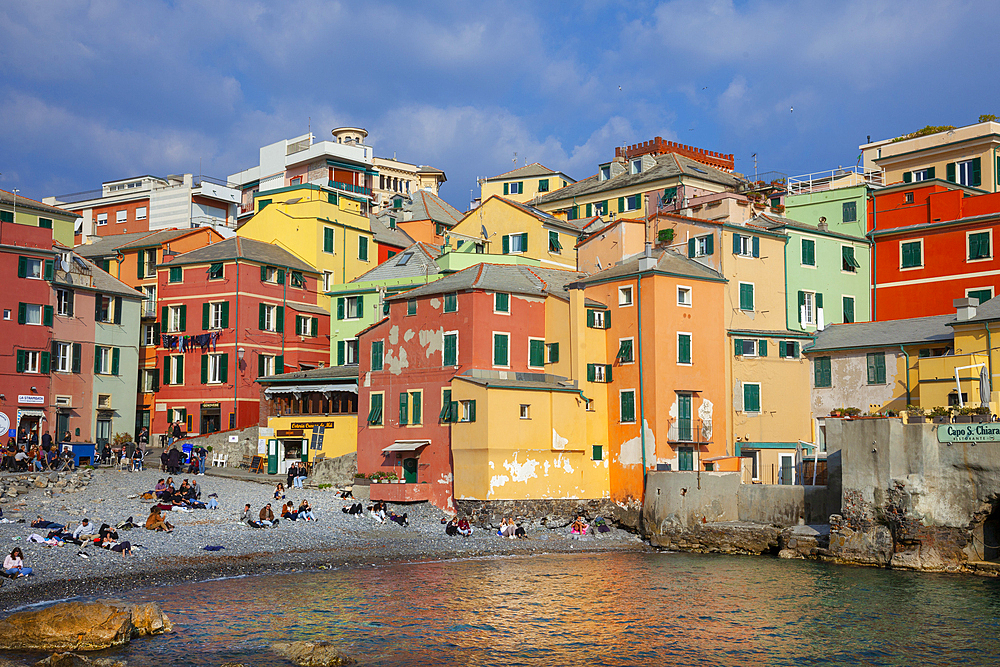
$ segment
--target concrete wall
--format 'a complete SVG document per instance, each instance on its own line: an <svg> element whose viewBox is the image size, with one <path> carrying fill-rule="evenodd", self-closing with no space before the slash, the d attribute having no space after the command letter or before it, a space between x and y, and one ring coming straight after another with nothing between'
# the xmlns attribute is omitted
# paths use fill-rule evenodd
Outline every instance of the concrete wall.
<svg viewBox="0 0 1000 667"><path fill-rule="evenodd" d="M212 447L213 451L208 454L207 465L211 465L213 457L217 455L228 455L227 466L236 468L241 462L244 455L256 455L258 451L258 440L259 426L253 426L240 430L221 431L202 436L187 438L182 442L190 442L196 447ZM230 436L237 436L238 441L234 443L228 441Z"/></svg>

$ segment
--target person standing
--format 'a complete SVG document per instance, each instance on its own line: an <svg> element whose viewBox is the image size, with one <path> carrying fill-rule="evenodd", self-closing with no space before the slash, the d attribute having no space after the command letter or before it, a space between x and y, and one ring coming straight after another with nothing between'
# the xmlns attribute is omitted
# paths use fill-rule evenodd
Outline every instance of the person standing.
<svg viewBox="0 0 1000 667"><path fill-rule="evenodd" d="M202 476L205 474L206 467L207 451L204 447L199 447L198 450L199 472L198 474Z"/></svg>
<svg viewBox="0 0 1000 667"><path fill-rule="evenodd" d="M47 454L51 448L53 439L51 433L47 430L42 436L41 440L41 444L42 450Z"/></svg>

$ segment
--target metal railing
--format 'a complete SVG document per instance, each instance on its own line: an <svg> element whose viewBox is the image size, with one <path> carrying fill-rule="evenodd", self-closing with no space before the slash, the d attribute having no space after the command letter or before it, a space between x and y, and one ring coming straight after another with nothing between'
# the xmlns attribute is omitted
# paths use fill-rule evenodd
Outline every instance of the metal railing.
<svg viewBox="0 0 1000 667"><path fill-rule="evenodd" d="M745 175L746 181L740 191L782 190L785 189L788 179L787 175L781 172L775 171L768 171Z"/></svg>
<svg viewBox="0 0 1000 667"><path fill-rule="evenodd" d="M672 442L701 444L710 442L712 438L712 420L690 419L675 419L670 424L668 428L668 441Z"/></svg>
<svg viewBox="0 0 1000 667"><path fill-rule="evenodd" d="M329 187L363 195L371 196L372 192L371 188L330 180L329 183Z"/></svg>
<svg viewBox="0 0 1000 667"><path fill-rule="evenodd" d="M788 194L793 195L824 191L865 184L880 186L884 185L884 172L880 170L866 170L858 165L845 168L840 168L796 176L788 177Z"/></svg>

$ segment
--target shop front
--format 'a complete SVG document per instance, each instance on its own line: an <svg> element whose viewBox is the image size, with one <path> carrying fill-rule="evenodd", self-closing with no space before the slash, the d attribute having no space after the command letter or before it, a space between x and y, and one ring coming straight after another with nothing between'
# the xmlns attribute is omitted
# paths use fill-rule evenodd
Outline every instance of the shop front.
<svg viewBox="0 0 1000 667"><path fill-rule="evenodd" d="M203 435L220 431L222 423L221 410L221 405L217 402L211 403L202 403L200 407L201 418L200 423L200 433Z"/></svg>

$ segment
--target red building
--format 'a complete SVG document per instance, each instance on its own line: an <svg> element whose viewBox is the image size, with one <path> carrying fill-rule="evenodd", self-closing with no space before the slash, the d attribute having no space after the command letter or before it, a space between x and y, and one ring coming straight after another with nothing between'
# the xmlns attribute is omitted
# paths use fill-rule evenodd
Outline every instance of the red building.
<svg viewBox="0 0 1000 667"><path fill-rule="evenodd" d="M934 179L915 183L901 183L877 190L869 202L869 233L873 240L873 318L878 321L937 315L953 312L953 299L973 297L983 302L996 296L1000 290L1000 261L996 230L1000 227L1000 193L985 194L976 189Z"/></svg>
<svg viewBox="0 0 1000 667"><path fill-rule="evenodd" d="M544 373L544 368L528 366L531 343L546 340L545 296L551 292L563 292L566 284L581 277L575 272L502 265L479 264L429 284L389 298L389 316L359 334L359 377L369 379L359 383L358 468L360 473L393 472L407 484L371 485L371 500L402 501L428 500L440 508L453 510L453 466L451 448L452 422L475 420L475 415L452 414L468 408L451 401L451 384L453 377L474 369L504 373Z"/></svg>
<svg viewBox="0 0 1000 667"><path fill-rule="evenodd" d="M317 305L320 275L316 270L281 247L237 236L172 258L167 257L157 267L160 339L156 357L159 378L152 433L163 433L171 421L182 420L188 433L197 434L256 425L259 419L260 389L256 378L294 370L309 370L329 363L329 313Z"/></svg>
<svg viewBox="0 0 1000 667"><path fill-rule="evenodd" d="M0 281L5 296L0 301L2 316L0 323L0 412L5 416L10 430L22 426L29 430L41 426L40 434L55 427L54 415L48 413L48 400L50 385L52 327L53 323L53 291L50 282L53 278L57 253L53 250L52 229L5 222L0 224Z"/></svg>

